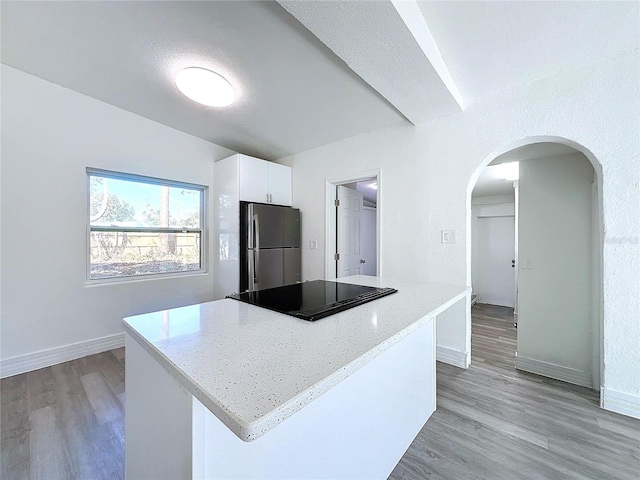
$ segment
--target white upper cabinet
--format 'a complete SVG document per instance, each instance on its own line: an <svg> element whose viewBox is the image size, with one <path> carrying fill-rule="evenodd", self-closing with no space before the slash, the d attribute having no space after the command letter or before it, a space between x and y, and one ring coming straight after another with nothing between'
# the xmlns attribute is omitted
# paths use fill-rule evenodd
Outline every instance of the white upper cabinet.
<svg viewBox="0 0 640 480"><path fill-rule="evenodd" d="M243 201L265 203L269 203L269 167L268 162L256 158L243 155L238 155L239 191L239 199Z"/></svg>
<svg viewBox="0 0 640 480"><path fill-rule="evenodd" d="M268 162L268 168L270 203L281 205L292 206L291 168L283 165Z"/></svg>
<svg viewBox="0 0 640 480"><path fill-rule="evenodd" d="M232 183L237 182L239 200L244 201L288 206L292 206L292 193L291 168L286 166L240 154L235 155L219 162L229 162L237 164L237 179L227 179L226 183ZM225 169L217 169L221 172Z"/></svg>

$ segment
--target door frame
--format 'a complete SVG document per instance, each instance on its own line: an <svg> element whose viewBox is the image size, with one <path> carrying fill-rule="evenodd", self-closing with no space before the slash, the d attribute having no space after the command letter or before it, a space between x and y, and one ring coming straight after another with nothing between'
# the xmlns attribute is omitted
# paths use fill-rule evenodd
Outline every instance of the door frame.
<svg viewBox="0 0 640 480"><path fill-rule="evenodd" d="M515 259L515 287L514 312L513 316L514 322L514 326L517 330L518 322L518 294L519 290L518 286L519 276L519 203L519 180L515 180L513 183L514 191L514 218L515 226L514 224L515 247L514 251Z"/></svg>
<svg viewBox="0 0 640 480"><path fill-rule="evenodd" d="M381 260L382 242L381 227L382 211L382 169L377 169L356 173L348 176L332 179L325 180L325 280L336 280L336 270L334 256L336 249L336 224L337 218L335 204L337 190L337 186L375 178L378 186L377 190L376 219L376 277L382 276Z"/></svg>

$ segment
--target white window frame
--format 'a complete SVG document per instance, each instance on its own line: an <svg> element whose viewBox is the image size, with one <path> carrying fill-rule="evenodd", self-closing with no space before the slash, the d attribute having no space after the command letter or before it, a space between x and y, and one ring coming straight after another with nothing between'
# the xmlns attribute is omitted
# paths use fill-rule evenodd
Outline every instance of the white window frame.
<svg viewBox="0 0 640 480"><path fill-rule="evenodd" d="M206 224L207 214L206 210L208 191L208 186L159 178L87 167L86 172L86 275L85 285L94 285L143 281L157 279L165 279L173 277L200 275L208 273L208 250L204 245L208 245ZM90 176L98 176L104 178L130 181L140 183L178 188L183 188L200 191L200 227L179 228L175 227L126 227L104 226L91 226L90 216ZM91 232L118 232L135 233L139 232L152 233L200 233L200 268L195 270L167 272L110 277L94 279L91 278Z"/></svg>

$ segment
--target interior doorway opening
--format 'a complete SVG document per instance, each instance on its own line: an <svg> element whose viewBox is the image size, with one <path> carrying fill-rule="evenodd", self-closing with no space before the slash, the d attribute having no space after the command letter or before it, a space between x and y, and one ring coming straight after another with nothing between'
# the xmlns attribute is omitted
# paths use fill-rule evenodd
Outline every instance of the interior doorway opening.
<svg viewBox="0 0 640 480"><path fill-rule="evenodd" d="M380 205L381 191L379 170L345 178L327 181L326 188L327 192L326 253L326 279L333 279L353 275L380 276Z"/></svg>
<svg viewBox="0 0 640 480"><path fill-rule="evenodd" d="M483 351L482 356L474 355L479 361L491 363L492 345L499 345L514 353L509 362L516 369L595 389L601 388L603 331L602 296L602 186L600 166L591 155L569 142L532 141L489 159L470 185L468 230L469 278L472 288L473 325L469 325L472 335L472 351ZM495 338L486 338L497 326L504 331ZM512 332L507 327L510 310L513 316ZM501 325L483 324L490 320L502 319ZM498 361L506 361L503 354Z"/></svg>

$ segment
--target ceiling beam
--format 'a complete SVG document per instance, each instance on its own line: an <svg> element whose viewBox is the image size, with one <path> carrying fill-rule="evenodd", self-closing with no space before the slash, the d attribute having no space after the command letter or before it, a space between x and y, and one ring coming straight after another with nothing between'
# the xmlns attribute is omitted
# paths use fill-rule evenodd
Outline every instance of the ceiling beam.
<svg viewBox="0 0 640 480"><path fill-rule="evenodd" d="M372 2L348 1L312 1L278 0L282 6L349 66L352 70L389 102L414 125L462 111L463 101L417 4L414 0L388 0Z"/></svg>
<svg viewBox="0 0 640 480"><path fill-rule="evenodd" d="M407 27L446 87L457 103L460 108L464 110L464 102L446 65L444 59L423 15L416 1L412 0L392 0L392 3L401 17Z"/></svg>

